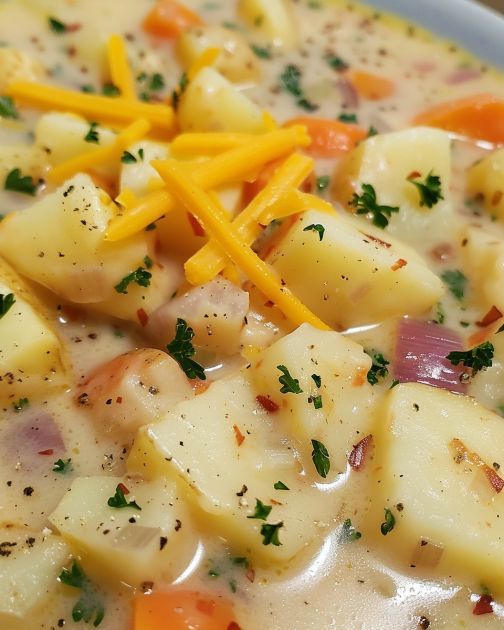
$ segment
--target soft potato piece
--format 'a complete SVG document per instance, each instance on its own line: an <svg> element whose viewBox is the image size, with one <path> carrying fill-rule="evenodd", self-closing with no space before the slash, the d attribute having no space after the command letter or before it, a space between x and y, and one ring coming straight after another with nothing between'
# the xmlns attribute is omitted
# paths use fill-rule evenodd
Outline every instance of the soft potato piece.
<svg viewBox="0 0 504 630"><path fill-rule="evenodd" d="M9 85L16 81L29 81L40 82L45 78L46 74L44 67L39 61L21 50L5 47L0 48L0 94L4 93Z"/></svg>
<svg viewBox="0 0 504 630"><path fill-rule="evenodd" d="M150 161L166 159L169 154L168 146L163 144L149 141L140 141L131 146L128 150L137 161L130 163L122 164L120 178L120 189L129 188L135 195L140 196L163 184L162 180L157 171L151 166Z"/></svg>
<svg viewBox="0 0 504 630"><path fill-rule="evenodd" d="M133 433L141 426L158 420L174 407L177 402L193 397L193 390L179 365L164 351L148 348L141 348L119 356L96 369L79 388L78 400L92 411L93 419L105 432L118 431L125 433Z"/></svg>
<svg viewBox="0 0 504 630"><path fill-rule="evenodd" d="M298 42L298 30L289 0L240 0L238 7L238 11L241 18L245 21L249 28L261 34L275 46L288 50L295 48Z"/></svg>
<svg viewBox="0 0 504 630"><path fill-rule="evenodd" d="M346 327L377 322L392 316L420 314L436 303L443 292L442 282L433 274L414 250L362 221L316 211L307 211L294 225L270 256L268 260L294 294L325 322L334 327ZM312 224L321 224L326 228L323 240L319 241L318 233L311 231L305 232L304 228Z"/></svg>
<svg viewBox="0 0 504 630"><path fill-rule="evenodd" d="M244 373L214 382L207 391L193 399L180 404L162 422L141 429L128 460L129 469L143 474L177 476L184 481L190 499L202 510L201 517L206 526L213 526L218 535L227 537L237 553L250 553L265 560L280 561L292 558L319 536L322 523L327 523L337 511L337 499L327 503L325 494L311 484L316 477L311 468L305 477L299 475L297 463L292 448L279 428L278 414L268 415L255 399L255 392ZM273 524L283 521L284 525L278 533L282 546L264 545L260 531L263 521L246 518L254 513L256 497L270 505L270 497L282 504L275 504L267 522ZM275 491L273 484L279 480L286 484L290 492ZM240 446L238 438L241 434L244 438Z"/></svg>
<svg viewBox="0 0 504 630"><path fill-rule="evenodd" d="M38 147L20 144L10 144L8 145L0 145L0 181L2 185L9 172L16 168L20 169L23 175L28 175L32 177L36 180L42 178L47 168L48 163L46 153Z"/></svg>
<svg viewBox="0 0 504 630"><path fill-rule="evenodd" d="M504 148L493 152L484 159L480 161L470 168L467 175L467 190L470 196L475 197L482 197L486 209L491 215L496 216L500 219L504 219Z"/></svg>
<svg viewBox="0 0 504 630"><path fill-rule="evenodd" d="M346 455L355 443L365 436L374 400L372 388L365 377L373 362L360 345L336 332L319 331L306 323L290 334L285 336L265 350L257 364L251 371L251 377L257 392L282 406L281 416L288 424L289 429L297 439L308 463L311 451L311 438L323 442L331 452L331 465L333 470L344 471L346 466ZM286 366L293 377L299 380L303 394L281 394L280 389L278 364ZM322 408L318 409L307 398L322 395ZM312 374L321 377L321 388L317 387Z"/></svg>
<svg viewBox="0 0 504 630"><path fill-rule="evenodd" d="M242 34L235 30L215 25L208 25L188 29L179 36L176 43L176 51L183 65L188 68L207 48L217 47L223 50L213 65L225 78L234 83L257 82L261 74L259 64L256 57Z"/></svg>
<svg viewBox="0 0 504 630"><path fill-rule="evenodd" d="M501 558L504 552L504 523L501 517L504 504L504 494L495 491L481 468L459 455L451 443L455 437L472 453L476 453L493 471L504 461L504 426L502 418L484 408L470 398L420 384L401 384L390 391L382 411L382 418L375 431L376 438L373 497L374 515L367 515L364 535L380 539L381 544L390 544L406 565L410 565L422 539L444 550L434 571L441 575L453 575L454 570L470 572L470 585L484 583L496 596L504 593ZM396 519L395 527L384 540L379 531L385 508L391 509ZM421 566L421 558L413 563Z"/></svg>
<svg viewBox="0 0 504 630"><path fill-rule="evenodd" d="M166 580L170 582L177 578L188 565L195 552L198 540L183 501L179 496L174 482L161 479L150 483L135 478L103 477L78 477L48 519L59 530L63 537L78 549L83 558L83 564L93 572L101 569L132 586L139 586L142 581ZM142 509L108 507L108 498L114 497L118 484L122 484L130 491L124 495L127 502L135 501Z"/></svg>
<svg viewBox="0 0 504 630"><path fill-rule="evenodd" d="M433 245L433 238L439 240L446 239L446 234L454 232L456 221L450 202L451 160L450 139L448 133L436 129L420 127L374 136L364 141L346 157L337 168L332 181L332 193L335 199L347 207L356 191L360 194L362 183L370 184L375 188L378 204L399 207L399 212L392 215L390 222L385 231L416 247L425 243L430 249ZM418 189L406 179L413 173L420 173L419 181L423 181L431 171L441 179L442 193L445 198L440 200L431 208L421 207Z"/></svg>
<svg viewBox="0 0 504 630"><path fill-rule="evenodd" d="M0 292L4 297L11 293L14 295L15 303L0 320L0 396L5 399L11 399L21 395L25 396L29 390L33 393L46 390L51 386L60 386L65 383L66 361L61 343L41 303L37 300L32 291L10 267L6 262L0 259Z"/></svg>
<svg viewBox="0 0 504 630"><path fill-rule="evenodd" d="M22 619L34 608L43 604L46 599L57 587L57 578L70 553L70 549L61 537L53 535L38 533L23 529L1 528L2 552L0 559L0 622L3 628L8 628L13 619Z"/></svg>
<svg viewBox="0 0 504 630"><path fill-rule="evenodd" d="M494 347L494 355L491 368L479 372L473 377L469 383L469 387L468 394L473 397L481 404L490 409L498 411L499 415L504 415L504 393L502 387L504 380L504 334L497 334L492 337L491 342ZM501 322L495 325L498 326Z"/></svg>
<svg viewBox="0 0 504 630"><path fill-rule="evenodd" d="M178 119L182 131L219 131L253 133L260 133L265 131L262 109L243 93L239 91L225 78L211 67L204 67L189 84L180 99L178 110Z"/></svg>
<svg viewBox="0 0 504 630"><path fill-rule="evenodd" d="M127 294L119 294L114 288L124 277L144 264L145 257L152 254L152 237L145 232L118 243L110 243L103 240L109 220L115 215L116 208L105 194L96 187L88 176L80 174L68 181L54 193L46 195L31 206L7 217L0 225L0 248L4 256L19 272L72 302L91 305L98 310L122 318L137 321L137 311L142 308L147 314L159 306L173 290L177 280L169 271L155 264L150 270L152 274L150 287L142 287L135 283L129 285Z"/></svg>
<svg viewBox="0 0 504 630"><path fill-rule="evenodd" d="M177 319L182 317L195 331L194 345L219 354L232 355L240 351L240 335L249 306L249 294L223 278L217 278L207 284L192 288L183 294L169 301L154 312L150 318L147 328L152 337L164 345L167 339L173 337Z"/></svg>

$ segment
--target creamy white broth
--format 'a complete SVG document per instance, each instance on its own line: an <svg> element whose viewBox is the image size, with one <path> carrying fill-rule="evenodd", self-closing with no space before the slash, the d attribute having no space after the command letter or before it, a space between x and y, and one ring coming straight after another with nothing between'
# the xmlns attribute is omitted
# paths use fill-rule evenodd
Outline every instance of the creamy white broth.
<svg viewBox="0 0 504 630"><path fill-rule="evenodd" d="M355 473L344 470L333 485L324 486L331 518L320 524L320 538L288 565L270 566L251 560L255 573L252 583L243 568L227 559L236 555L224 538L195 515L201 534L199 553L176 583L190 589L219 593L232 601L241 628L380 628L386 625L396 628L416 628L423 615L433 627L502 627L504 610L497 601L493 614L474 616L472 610L480 586L471 575L456 570L453 576L440 576L436 569L407 567L407 559L395 557L391 547L365 537L349 544L338 543L339 524L349 516L357 528L366 518L370 490L365 470ZM325 3L293 2L301 33L299 49L286 54L274 51L270 60L260 61L263 77L258 86L243 85L244 92L281 122L307 113L298 109L293 96L278 89L278 76L289 62L302 68L302 83L307 97L319 106L314 115L333 119L343 112L356 113L360 126L384 132L407 128L413 116L434 103L487 91L504 98L503 78L484 63L411 25L364 8L341 2ZM10 400L1 413L0 442L5 442L14 425L43 412L52 415L60 429L74 470L64 477L51 471L53 458L48 456L47 474L33 475L6 458L1 468L0 521L36 532L48 526L47 515L54 509L75 477L107 474L123 476L131 438L108 432L85 406L76 404L76 388L96 367L133 348L151 345L137 326L67 307L61 300L43 295L66 347L73 370L71 386L67 393L30 398L30 408L14 414ZM138 27L152 3L139 0L103 1L7 0L0 4L0 42L36 57L49 73L45 81L78 89L87 84L99 90L106 72L104 49L109 33L124 34L134 72L161 73L165 78L167 96L177 84L182 70L169 43L149 38ZM504 228L477 205L467 205L464 176L469 165L488 154L489 146L454 139L452 147L453 167L452 202L461 223L482 225L504 238ZM323 58L335 53L351 66L393 78L397 92L382 103L362 100L355 106L346 106L341 87L342 75L334 72ZM11 618L0 621L2 629L86 627L71 620L76 595L58 584L52 595L27 618L17 621ZM89 563L85 563L86 571L102 593L106 614L100 627L109 630L131 627L132 586L108 579ZM458 235L433 233L432 240L413 243L434 271L464 268L457 251ZM447 292L442 301L446 325L459 332L465 342L479 328L473 323L485 314L476 296L463 307ZM393 356L397 319L345 331L348 337L389 357ZM38 114L30 111L21 123L0 120L0 143L30 142ZM238 23L234 3L185 1L210 23ZM475 378L469 392L491 409L502 403L488 383L491 370ZM60 39L47 30L47 15L54 15L66 23L80 23L83 28ZM0 213L30 206L34 200L1 190ZM474 79L457 84L446 80L467 67L475 70ZM439 244L449 244L454 252L442 261L435 258L431 251ZM332 174L337 160L319 160L316 175ZM292 329L281 317L270 341ZM229 372L242 360L217 357L215 364L223 363ZM272 319L259 299L253 303L263 317ZM266 45L266 40L244 33L253 44ZM386 393L390 381L375 386L376 392ZM339 509L339 489L344 483L343 508ZM209 575L218 564L220 576ZM155 584L161 590L170 584ZM330 200L330 189L323 194Z"/></svg>

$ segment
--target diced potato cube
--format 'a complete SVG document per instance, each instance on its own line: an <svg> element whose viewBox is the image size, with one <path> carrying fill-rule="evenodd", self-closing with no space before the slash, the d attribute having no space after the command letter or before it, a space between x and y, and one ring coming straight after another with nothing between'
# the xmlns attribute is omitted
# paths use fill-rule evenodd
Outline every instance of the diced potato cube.
<svg viewBox="0 0 504 630"><path fill-rule="evenodd" d="M494 355L491 368L486 370L482 370L473 376L469 384L469 389L468 394L473 397L481 404L489 409L496 410L501 416L504 415L504 393L502 387L504 380L504 334L497 334L492 337L491 342L494 347Z"/></svg>
<svg viewBox="0 0 504 630"><path fill-rule="evenodd" d="M211 67L204 67L189 84L180 99L178 110L178 118L180 126L183 131L220 131L254 133L260 133L266 130L262 110L249 98L219 73Z"/></svg>
<svg viewBox="0 0 504 630"><path fill-rule="evenodd" d="M16 81L32 81L39 82L45 78L46 73L42 64L36 59L26 53L16 49L5 47L0 48L0 94L4 93L9 85Z"/></svg>
<svg viewBox="0 0 504 630"><path fill-rule="evenodd" d="M492 152L489 156L477 163L468 171L467 178L467 189L470 196L477 197L482 197L485 207L490 214L497 217L502 220L504 219L504 148Z"/></svg>
<svg viewBox="0 0 504 630"><path fill-rule="evenodd" d="M423 313L438 301L443 292L442 283L414 250L363 221L315 211L307 211L294 225L268 258L268 260L288 287L316 314L329 325L347 327L381 321L388 317ZM325 232L321 242L316 231L303 231L312 224L324 226Z"/></svg>
<svg viewBox="0 0 504 630"><path fill-rule="evenodd" d="M0 577L0 623L3 628L9 628L13 618L22 619L32 610L43 603L57 586L57 578L70 553L70 549L60 536L35 533L29 530L11 529L2 528L1 532Z"/></svg>
<svg viewBox="0 0 504 630"><path fill-rule="evenodd" d="M504 552L504 523L502 517L504 495L495 489L502 483L499 467L504 460L504 425L502 418L484 408L470 398L420 384L400 384L389 392L383 409L381 422L377 424L374 475L375 484L372 490L373 516L367 515L364 535L380 539L380 544L388 544L399 554L405 565L428 566L432 559L422 555L422 540L429 543L423 547L437 547L435 571L438 575L453 575L454 571L469 572L472 577L468 586L484 583L496 596L504 594L504 582L501 559ZM380 532L380 522L384 521L384 508L390 509L396 520L395 528L384 539Z"/></svg>
<svg viewBox="0 0 504 630"><path fill-rule="evenodd" d="M232 82L240 83L255 82L260 78L260 69L257 59L242 34L235 30L215 25L209 25L188 29L181 34L176 43L176 49L181 61L185 67L189 67L203 52L209 48L217 47L223 50L213 65L222 75Z"/></svg>
<svg viewBox="0 0 504 630"><path fill-rule="evenodd" d="M76 479L49 519L67 541L76 547L83 558L83 563L89 571L97 572L101 569L132 586L137 586L144 581L162 580L170 582L177 578L189 564L195 552L198 540L183 500L178 495L174 481L158 480L148 483L137 479L113 477L82 477ZM134 507L115 508L108 505L109 498L114 497L119 483L128 503L134 500L141 509Z"/></svg>
<svg viewBox="0 0 504 630"><path fill-rule="evenodd" d="M346 157L338 167L332 181L332 191L334 198L347 207L356 191L360 195L362 184L370 184L375 188L378 204L399 207L399 212L392 215L385 232L392 234L416 247L421 246L432 248L437 240L441 241L456 228L456 219L450 202L451 168L450 137L445 131L419 127L371 137L364 141ZM421 207L419 191L407 178L413 174L418 176L416 181L423 182L430 172L440 177L443 197L431 208Z"/></svg>
<svg viewBox="0 0 504 630"><path fill-rule="evenodd" d="M296 48L298 41L298 30L289 0L240 0L238 7L239 15L251 29L262 35L266 38L275 46L281 47L286 50Z"/></svg>
<svg viewBox="0 0 504 630"><path fill-rule="evenodd" d="M0 146L0 182L3 184L8 173L14 169L19 168L23 175L28 175L32 177L36 180L43 177L48 163L46 153L39 148L34 146L18 144Z"/></svg>
<svg viewBox="0 0 504 630"><path fill-rule="evenodd" d="M128 189L138 196L141 196L158 187L163 183L161 178L157 172L151 165L151 161L166 159L169 153L168 146L162 144L149 141L140 141L131 146L128 151L136 161L129 163L123 163L121 168L120 183L120 189Z"/></svg>

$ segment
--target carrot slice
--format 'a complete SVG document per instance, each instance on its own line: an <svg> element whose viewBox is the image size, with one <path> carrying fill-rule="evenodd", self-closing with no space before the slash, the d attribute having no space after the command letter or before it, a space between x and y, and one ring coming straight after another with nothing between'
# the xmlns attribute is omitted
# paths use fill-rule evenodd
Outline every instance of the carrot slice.
<svg viewBox="0 0 504 630"><path fill-rule="evenodd" d="M310 146L304 150L313 157L318 157L322 158L339 156L353 149L357 143L361 141L367 136L367 132L356 125L346 123L336 120L306 117L300 117L288 121L284 126L301 125L305 126L312 141Z"/></svg>
<svg viewBox="0 0 504 630"><path fill-rule="evenodd" d="M200 16L185 6L173 0L159 0L153 8L146 16L143 23L143 29L150 34L162 37L174 38L187 29L192 26L199 26L205 24Z"/></svg>
<svg viewBox="0 0 504 630"><path fill-rule="evenodd" d="M443 103L417 115L413 120L413 124L437 127L476 139L497 143L504 143L504 102L491 94L479 94L473 96Z"/></svg>
<svg viewBox="0 0 504 630"><path fill-rule="evenodd" d="M173 590L153 593L149 595L140 594L135 597L134 604L134 630L225 630L232 629L239 630L232 607L228 601L217 596L212 596L194 591Z"/></svg>
<svg viewBox="0 0 504 630"><path fill-rule="evenodd" d="M345 74L348 79L353 85L360 97L367 100L382 100L394 94L395 90L395 83L385 77L362 71L356 70L352 70Z"/></svg>

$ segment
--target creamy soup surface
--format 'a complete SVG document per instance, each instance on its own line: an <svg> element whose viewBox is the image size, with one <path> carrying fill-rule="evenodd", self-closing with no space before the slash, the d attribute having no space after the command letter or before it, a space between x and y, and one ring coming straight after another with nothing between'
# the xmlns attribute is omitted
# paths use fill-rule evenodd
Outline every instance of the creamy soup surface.
<svg viewBox="0 0 504 630"><path fill-rule="evenodd" d="M0 626L3 630L99 627L105 630L367 628L495 628L503 626L504 482L504 334L504 147L504 80L499 70L415 26L357 3L319 0L108 0L3 0L0 4L0 568Z"/></svg>

